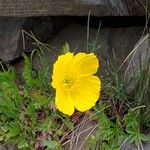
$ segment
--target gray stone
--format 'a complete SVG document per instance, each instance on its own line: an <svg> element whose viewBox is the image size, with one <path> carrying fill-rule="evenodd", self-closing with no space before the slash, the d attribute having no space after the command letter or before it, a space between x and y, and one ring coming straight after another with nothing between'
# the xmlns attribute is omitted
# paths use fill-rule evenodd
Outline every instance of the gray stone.
<svg viewBox="0 0 150 150"><path fill-rule="evenodd" d="M5 145L2 145L0 142L1 146L0 144L0 150L17 150L17 148L13 145L9 144Z"/></svg>
<svg viewBox="0 0 150 150"><path fill-rule="evenodd" d="M14 60L19 57L20 57L21 53L23 52L27 53L32 51L33 49L37 48L36 41L33 37L34 37L41 42L45 42L54 34L63 28L69 22L69 18L61 17L36 17L30 18L4 17L0 17L0 58L2 61L9 62ZM24 30L26 32L21 32ZM61 24L59 23L60 21L61 23Z"/></svg>
<svg viewBox="0 0 150 150"><path fill-rule="evenodd" d="M1 17L0 20L0 59L7 62L15 59L20 56L22 47L19 43L21 43L21 35L22 30L25 20L24 18L19 19L17 18L9 18Z"/></svg>
<svg viewBox="0 0 150 150"><path fill-rule="evenodd" d="M27 18L25 24L24 22L23 30L25 31L23 35L22 40L24 37L24 44L22 48L22 51L26 53L30 52L36 48L37 46L36 47L36 42L35 38L36 39L41 42L45 42L52 36L53 32L53 26L51 17L30 17L32 18ZM19 44L18 42L17 44ZM31 35L28 35L29 34Z"/></svg>
<svg viewBox="0 0 150 150"><path fill-rule="evenodd" d="M23 52L28 53L26 52L31 52L32 50L37 48L38 47L35 39L43 43L46 43L54 34L58 32L65 26L69 23L70 19L69 17L63 17L59 16L61 17L33 17L26 19L26 21L24 25L23 30L28 33L28 34L24 33L24 39L25 37ZM28 35L29 33L31 35ZM34 37L31 37L32 36Z"/></svg>
<svg viewBox="0 0 150 150"><path fill-rule="evenodd" d="M137 85L138 81L139 80L135 80L137 76L140 74L141 70L146 70L148 63L150 60L150 34L148 34L144 36L135 44L135 46L132 51L131 51L127 60L126 59L127 65L127 67L125 71L125 79L127 82L128 83L126 87L126 92L129 93L133 93L133 92L135 89ZM133 78L134 80L132 80Z"/></svg>
<svg viewBox="0 0 150 150"><path fill-rule="evenodd" d="M101 45L100 46L96 53L97 53L100 60L101 65L104 65L103 61L106 61L105 54L106 53L108 53L112 58L113 56L113 49L114 51L116 56L116 60L120 65L126 57L133 48L142 35L143 27L130 27L128 28L104 28L100 30L100 33L97 39L97 45ZM60 53L62 49L62 46L66 43L64 42L68 42L72 51L86 51L87 47L87 36L86 34L87 28L88 27L75 24L71 24L65 28L54 37L55 38L50 39L48 43L53 46L59 50L56 52ZM90 42L94 41L96 37L97 31L97 29L91 28L90 29Z"/></svg>
<svg viewBox="0 0 150 150"><path fill-rule="evenodd" d="M137 146L134 144L132 144L127 141L128 142L126 142L122 145L121 150L150 150L150 142L142 142L141 145ZM147 136L148 136L148 135L147 134Z"/></svg>

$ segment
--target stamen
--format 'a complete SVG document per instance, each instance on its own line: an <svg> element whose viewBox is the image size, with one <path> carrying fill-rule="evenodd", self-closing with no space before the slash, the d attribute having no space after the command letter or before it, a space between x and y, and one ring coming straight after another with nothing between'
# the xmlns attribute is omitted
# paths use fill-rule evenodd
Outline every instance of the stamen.
<svg viewBox="0 0 150 150"><path fill-rule="evenodd" d="M74 75L71 73L65 73L62 80L63 86L68 89L71 89L75 84L75 80L76 80Z"/></svg>

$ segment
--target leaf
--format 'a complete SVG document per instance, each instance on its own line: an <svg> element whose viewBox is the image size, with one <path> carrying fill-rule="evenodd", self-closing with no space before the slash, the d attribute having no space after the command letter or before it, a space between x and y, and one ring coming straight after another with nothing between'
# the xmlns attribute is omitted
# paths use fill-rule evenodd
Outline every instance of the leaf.
<svg viewBox="0 0 150 150"><path fill-rule="evenodd" d="M17 123L11 122L10 122L7 127L8 131L7 135L6 135L8 139L11 138L15 137L20 134L21 130L19 125Z"/></svg>
<svg viewBox="0 0 150 150"><path fill-rule="evenodd" d="M30 103L27 107L27 113L31 119L34 124L36 123L36 120L37 116L35 107L33 103Z"/></svg>
<svg viewBox="0 0 150 150"><path fill-rule="evenodd" d="M18 149L27 149L29 146L26 140L25 139L21 139L18 143L17 145Z"/></svg>
<svg viewBox="0 0 150 150"><path fill-rule="evenodd" d="M57 150L59 146L58 142L49 140L44 140L43 143L44 146L48 146L46 147L50 150Z"/></svg>
<svg viewBox="0 0 150 150"><path fill-rule="evenodd" d="M139 113L139 111L134 111L136 110L132 111L134 110L129 110L128 114L125 115L126 129L127 135L128 133L129 142L131 143L135 143L137 145L141 145L139 144L143 141L145 141L149 140L148 136L145 136L142 132L141 134L140 127L140 117L141 117Z"/></svg>
<svg viewBox="0 0 150 150"><path fill-rule="evenodd" d="M63 52L64 54L70 51L69 44L66 42L63 47Z"/></svg>
<svg viewBox="0 0 150 150"><path fill-rule="evenodd" d="M22 72L23 76L23 77L25 80L26 85L30 87L35 87L33 86L39 87L40 83L38 79L39 78L34 78L33 73L34 69L33 71L32 65L28 57L24 54L23 55L24 59L24 63L23 74Z"/></svg>
<svg viewBox="0 0 150 150"><path fill-rule="evenodd" d="M15 105L15 102L12 100L11 99L9 96L3 93L0 93L0 112L4 114L9 118L17 118L18 117L19 107L18 109Z"/></svg>
<svg viewBox="0 0 150 150"><path fill-rule="evenodd" d="M31 93L31 94L33 98L34 104L36 109L38 109L42 107L46 107L45 108L49 106L50 102L50 97L48 97L45 95L40 92L42 91L36 90Z"/></svg>
<svg viewBox="0 0 150 150"><path fill-rule="evenodd" d="M2 91L4 93L8 96L15 100L16 103L19 103L21 99L21 96L19 94L19 90L17 86L15 81L16 77L16 75L13 69L9 68L8 71L0 72L0 81L1 85L0 83L0 88Z"/></svg>
<svg viewBox="0 0 150 150"><path fill-rule="evenodd" d="M116 119L116 123L112 124L112 129L114 137L117 137L115 138L119 139L119 137L124 136L125 137L126 136L124 132L121 127L121 125L119 121L119 120L118 116Z"/></svg>
<svg viewBox="0 0 150 150"><path fill-rule="evenodd" d="M40 131L48 131L51 127L52 124L51 119L47 118L49 119L44 120L44 121L38 129Z"/></svg>
<svg viewBox="0 0 150 150"><path fill-rule="evenodd" d="M112 123L108 118L104 112L104 109L99 115L99 119L100 117L99 122L99 126L98 127L100 136L102 139L103 140L109 140L113 138L114 134L114 132L111 127L112 127ZM101 107L103 108L103 104Z"/></svg>

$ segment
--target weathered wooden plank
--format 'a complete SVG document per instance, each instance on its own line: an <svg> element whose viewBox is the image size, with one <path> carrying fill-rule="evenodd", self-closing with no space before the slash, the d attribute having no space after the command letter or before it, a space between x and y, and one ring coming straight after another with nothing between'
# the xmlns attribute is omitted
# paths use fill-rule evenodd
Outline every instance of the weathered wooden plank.
<svg viewBox="0 0 150 150"><path fill-rule="evenodd" d="M68 15L83 16L88 15L89 10L91 10L91 15L98 16L128 16L132 15L137 16L145 15L146 10L149 10L150 4L150 0L0 0L0 16L40 16L49 15L53 16L62 15Z"/></svg>
<svg viewBox="0 0 150 150"><path fill-rule="evenodd" d="M40 16L49 15L53 16L62 15L68 15L83 16L88 15L89 11L90 9L91 11L91 15L98 16L116 16L137 15L143 15L145 14L145 10L141 3L140 2L136 2L132 0L0 0L0 16ZM144 1L144 5L147 0L146 0L142 0ZM137 13L135 15L134 11L135 12Z"/></svg>

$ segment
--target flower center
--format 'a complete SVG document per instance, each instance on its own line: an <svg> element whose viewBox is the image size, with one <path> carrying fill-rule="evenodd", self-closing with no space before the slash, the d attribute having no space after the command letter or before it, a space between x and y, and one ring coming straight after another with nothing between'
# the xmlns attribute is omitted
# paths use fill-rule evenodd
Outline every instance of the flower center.
<svg viewBox="0 0 150 150"><path fill-rule="evenodd" d="M76 79L74 73L64 73L63 80L62 78L62 83L65 88L70 90L74 87Z"/></svg>

